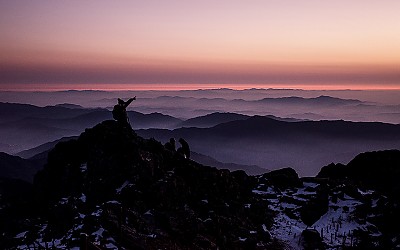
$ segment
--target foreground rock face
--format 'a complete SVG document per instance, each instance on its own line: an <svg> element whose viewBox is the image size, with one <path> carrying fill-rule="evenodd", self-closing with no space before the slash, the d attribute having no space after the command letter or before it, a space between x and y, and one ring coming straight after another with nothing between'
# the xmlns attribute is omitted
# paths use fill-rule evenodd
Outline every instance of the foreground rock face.
<svg viewBox="0 0 400 250"><path fill-rule="evenodd" d="M326 247L323 242L319 232L317 230L313 229L306 229L302 232L301 237L302 247L303 245L304 249L317 250L317 249L321 250L326 248Z"/></svg>
<svg viewBox="0 0 400 250"><path fill-rule="evenodd" d="M273 214L259 197L251 192L255 179L250 177L243 171L230 172L200 165L164 148L162 144L154 140L146 140L137 136L133 130L122 127L114 121L106 121L91 129L87 129L78 139L60 143L49 153L48 162L43 171L37 174L34 183L40 202L47 214L46 226L42 225L41 240L57 239L57 247L72 247L78 245L81 232L88 235L88 241L103 247L123 247L133 249L156 249L174 246L177 250L182 248L207 249L218 247L222 249L263 248L273 244L267 231L273 220ZM28 232L29 236L25 237L27 245L32 232Z"/></svg>
<svg viewBox="0 0 400 250"><path fill-rule="evenodd" d="M375 189L392 196L400 196L400 184L399 180L400 176L400 150L387 150L385 151L381 151L362 153L357 156L345 166L341 164L332 164L322 168L317 177L327 177L333 179L339 179L347 178L367 187Z"/></svg>
<svg viewBox="0 0 400 250"><path fill-rule="evenodd" d="M54 248L69 249L82 246L95 246L104 249L282 249L333 249L341 247L357 247L361 249L393 249L400 244L398 199L391 195L392 189L376 184L369 173L355 174L362 169L366 171L377 171L374 166L362 167L372 162L381 163L391 169L378 174L396 174L397 153L381 156L375 161L362 159L376 156L367 154L358 157L348 165L332 165L325 167L317 178L300 178L291 167L256 176L249 176L243 171L231 172L201 165L185 158L153 139L147 140L136 135L134 131L113 121L105 121L86 131L78 139L60 143L48 154L48 161L43 170L36 175L34 185L12 181L0 181L0 191L5 190L9 193L0 200L0 248Z"/></svg>
<svg viewBox="0 0 400 250"><path fill-rule="evenodd" d="M363 221L366 221L374 225L382 233L381 242L381 246L384 245L383 249L391 249L393 246L400 247L400 183L400 150L387 150L385 151L367 152L358 155L346 165L338 164L331 164L322 168L317 177L325 178L329 179L331 185L341 186L346 194L362 202L358 208L359 217L364 215ZM363 232L359 234L365 237L367 243L367 238L371 239L374 237L369 237L367 233ZM362 247L369 248L368 243L362 244ZM361 190L369 190L366 192Z"/></svg>
<svg viewBox="0 0 400 250"><path fill-rule="evenodd" d="M282 189L293 187L293 188L302 186L302 181L300 180L298 175L294 169L290 168L284 168L278 170L272 171L263 175L265 178L269 180L270 184Z"/></svg>

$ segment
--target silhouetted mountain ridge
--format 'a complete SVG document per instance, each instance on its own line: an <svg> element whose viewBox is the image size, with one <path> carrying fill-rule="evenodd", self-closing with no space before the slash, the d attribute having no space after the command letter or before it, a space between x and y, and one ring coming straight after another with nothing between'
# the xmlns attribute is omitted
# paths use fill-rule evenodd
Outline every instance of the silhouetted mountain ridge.
<svg viewBox="0 0 400 250"><path fill-rule="evenodd" d="M34 147L49 141L53 141L62 137L68 136L79 135L85 128L93 126L104 120L112 119L112 115L110 111L106 109L98 109L76 108L62 106L53 106L39 107L27 104L5 103L0 103L0 137L3 141L0 145L0 151L4 151L8 153L15 153L25 149ZM173 128L183 120L158 113L144 114L133 111L128 112L133 127L136 128L165 128Z"/></svg>
<svg viewBox="0 0 400 250"><path fill-rule="evenodd" d="M361 104L362 102L363 101L352 99L344 99L328 96L327 96L322 95L314 98L306 98L294 96L277 98L266 98L259 100L259 102L268 103L283 103L297 105L336 105L357 104Z"/></svg>
<svg viewBox="0 0 400 250"><path fill-rule="evenodd" d="M61 106L52 106L40 107L28 104L12 103L4 103L0 102L0 117L2 118L2 122L11 121L28 117L47 118L59 119L68 118L87 113L91 111L91 109L83 109L69 108Z"/></svg>
<svg viewBox="0 0 400 250"><path fill-rule="evenodd" d="M212 127L219 124L229 122L231 121L244 120L250 117L250 116L240 114L232 113L226 113L216 112L203 116L195 117L182 122L182 123L178 125L181 127L199 127L197 128L206 127Z"/></svg>
<svg viewBox="0 0 400 250"><path fill-rule="evenodd" d="M232 162L245 165L256 165L268 169L275 169L289 166L294 168L302 176L312 176L318 173L320 167L328 164L333 161L346 163L361 152L394 148L400 148L400 125L371 122L325 121L309 121L287 122L261 116L254 116L244 120L239 120L223 123L210 128L182 128L171 130L150 129L137 131L138 134L146 138L155 138L166 143L172 137L178 138L183 137L192 144L194 151L211 157L221 162Z"/></svg>
<svg viewBox="0 0 400 250"><path fill-rule="evenodd" d="M0 152L0 178L14 179L18 179L33 183L33 176L43 167L36 162L20 158L21 157L5 154L7 153Z"/></svg>
<svg viewBox="0 0 400 250"><path fill-rule="evenodd" d="M210 166L215 167L219 169L227 169L231 171L242 170L243 170L249 175L257 175L262 174L269 171L268 169L265 169L258 166L252 165L244 165L232 163L224 163L220 162L209 156L208 156L194 152L191 152L191 158L201 164L206 166Z"/></svg>
<svg viewBox="0 0 400 250"><path fill-rule="evenodd" d="M60 104L53 105L56 107L62 107L74 109L83 109L84 107L80 105L69 103L64 103Z"/></svg>
<svg viewBox="0 0 400 250"><path fill-rule="evenodd" d="M37 147L22 151L16 154L16 155L25 159L29 159L36 156L36 155L46 153L53 148L54 148L54 146L60 142L65 141L78 138L76 137L78 136L73 136L69 137L65 137L49 142L43 144L38 146Z"/></svg>
<svg viewBox="0 0 400 250"><path fill-rule="evenodd" d="M393 138L394 140L400 138L400 127L399 125L376 122L353 122L340 120L334 121L307 121L289 122L281 121L267 117L261 116L254 116L245 120L235 121L219 124L209 130L213 133L224 134L234 134L234 133L251 136L282 136L290 134L316 134L330 136L341 136L351 138L357 137L368 138L375 138L383 136L388 139Z"/></svg>

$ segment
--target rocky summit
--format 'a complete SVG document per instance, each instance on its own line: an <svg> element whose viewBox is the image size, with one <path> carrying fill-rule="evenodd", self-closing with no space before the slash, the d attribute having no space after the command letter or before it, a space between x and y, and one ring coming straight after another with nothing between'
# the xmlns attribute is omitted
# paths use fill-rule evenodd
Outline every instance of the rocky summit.
<svg viewBox="0 0 400 250"><path fill-rule="evenodd" d="M0 213L0 248L7 249L208 249L392 249L400 246L400 236L399 199L381 179L389 173L391 182L398 174L398 151L389 151L376 156L371 153L361 155L347 165L330 165L323 168L317 177L300 178L291 167L255 176L249 176L243 171L230 171L201 165L155 140L141 138L128 126L109 120L88 129L76 139L58 143L48 154L48 160L43 169L36 174L33 184L2 180L0 186L2 191ZM384 169L377 182L372 181L368 171L379 171ZM371 157L378 160L364 160Z"/></svg>

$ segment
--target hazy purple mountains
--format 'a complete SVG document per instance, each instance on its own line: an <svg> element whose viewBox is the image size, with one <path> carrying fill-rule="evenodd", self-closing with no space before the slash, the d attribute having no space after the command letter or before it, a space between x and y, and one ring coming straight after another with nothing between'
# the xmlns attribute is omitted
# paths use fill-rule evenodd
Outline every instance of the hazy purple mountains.
<svg viewBox="0 0 400 250"><path fill-rule="evenodd" d="M14 153L37 146L41 144L61 138L61 137L78 135L86 129L104 120L112 119L112 115L109 110L100 108L94 109L90 109L68 105L61 105L41 107L26 104L8 103L0 103L0 151ZM141 128L173 128L183 120L159 113L147 114L131 111L129 114L132 126L136 129Z"/></svg>
<svg viewBox="0 0 400 250"><path fill-rule="evenodd" d="M57 92L59 104L48 102L45 106L0 102L0 145L7 150L25 149L16 156L0 152L0 222L0 246L6 249L33 245L66 248L79 247L81 232L88 235L88 243L104 246L159 248L172 245L187 246L196 244L204 249L219 247L229 249L255 249L257 245L275 249L307 247L314 249L335 248L345 245L369 250L372 245L381 249L392 249L400 244L399 236L399 172L400 124L382 122L397 117L396 103L380 103L352 96L302 95L268 96L271 92L288 93L282 90L246 90L247 96L238 96L238 92L226 89L220 90L178 92L182 95L148 93L136 102L129 114L134 131L113 121L110 111L117 97L107 92ZM163 145L172 137L186 139L193 154L191 160ZM70 100L68 95L79 96L88 103L92 102L102 105L92 106ZM52 93L37 93L43 97ZM220 93L230 94L221 98ZM386 151L361 153L376 150Z"/></svg>
<svg viewBox="0 0 400 250"><path fill-rule="evenodd" d="M399 140L400 104L396 97L400 97L399 92L371 91L314 91L292 90L252 89L239 91L228 89L214 89L216 90L119 92L89 91L31 92L0 92L0 145L0 152L17 153L66 136L77 136L87 128L105 120L112 119L111 111L117 97L126 98L137 94L138 98L130 107L129 115L132 126L140 134L147 138L154 137L165 143L171 137L184 137L196 153L202 154L224 164L229 163L248 166L252 165L273 169L290 166L294 168L302 175L314 175L320 166L335 162L346 163L356 155L365 151L399 148ZM11 100L24 101L32 104L6 103Z"/></svg>
<svg viewBox="0 0 400 250"><path fill-rule="evenodd" d="M192 146L194 151L213 157L218 160L224 162L228 160L239 164L256 165L270 169L275 169L285 167L293 167L302 175L314 175L322 165L326 165L332 162L339 162L346 163L356 155L365 151L400 148L400 125L379 123L337 121L311 121L291 122L281 121L267 117L255 116L247 119L228 122L209 128L183 128L172 130L161 130L151 129L138 131L139 134L145 137L154 137L162 141L166 141L171 137L184 137Z"/></svg>
<svg viewBox="0 0 400 250"><path fill-rule="evenodd" d="M0 92L0 102L27 103L39 106L45 106L63 103L77 104L86 108L112 108L118 98L128 98L136 95L138 100L131 104L130 109L146 114L156 112L185 120L217 112L228 112L246 115L273 115L278 117L315 120L325 120L373 121L400 124L400 90L370 90L366 91L352 90L333 90L327 91L288 89L249 89L243 90L221 89L206 90L158 91L116 91L112 92L102 91L69 91L47 92Z"/></svg>

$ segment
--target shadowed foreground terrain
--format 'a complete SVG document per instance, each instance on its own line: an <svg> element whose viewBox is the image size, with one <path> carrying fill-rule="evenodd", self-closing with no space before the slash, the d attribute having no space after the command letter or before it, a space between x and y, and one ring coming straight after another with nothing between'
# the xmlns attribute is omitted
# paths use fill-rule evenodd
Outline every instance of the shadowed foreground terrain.
<svg viewBox="0 0 400 250"><path fill-rule="evenodd" d="M342 246L355 249L392 249L400 244L399 213L399 167L400 152L396 150L361 154L347 165L330 165L323 168L317 177L299 178L295 170L286 168L255 176L249 176L243 171L230 171L202 165L166 148L157 140L140 138L131 128L121 127L116 121L105 121L81 134L78 138L58 143L49 153L46 165L35 176L33 185L20 180L6 178L0 179L0 248L64 248L113 249L117 248L136 249L324 249Z"/></svg>

